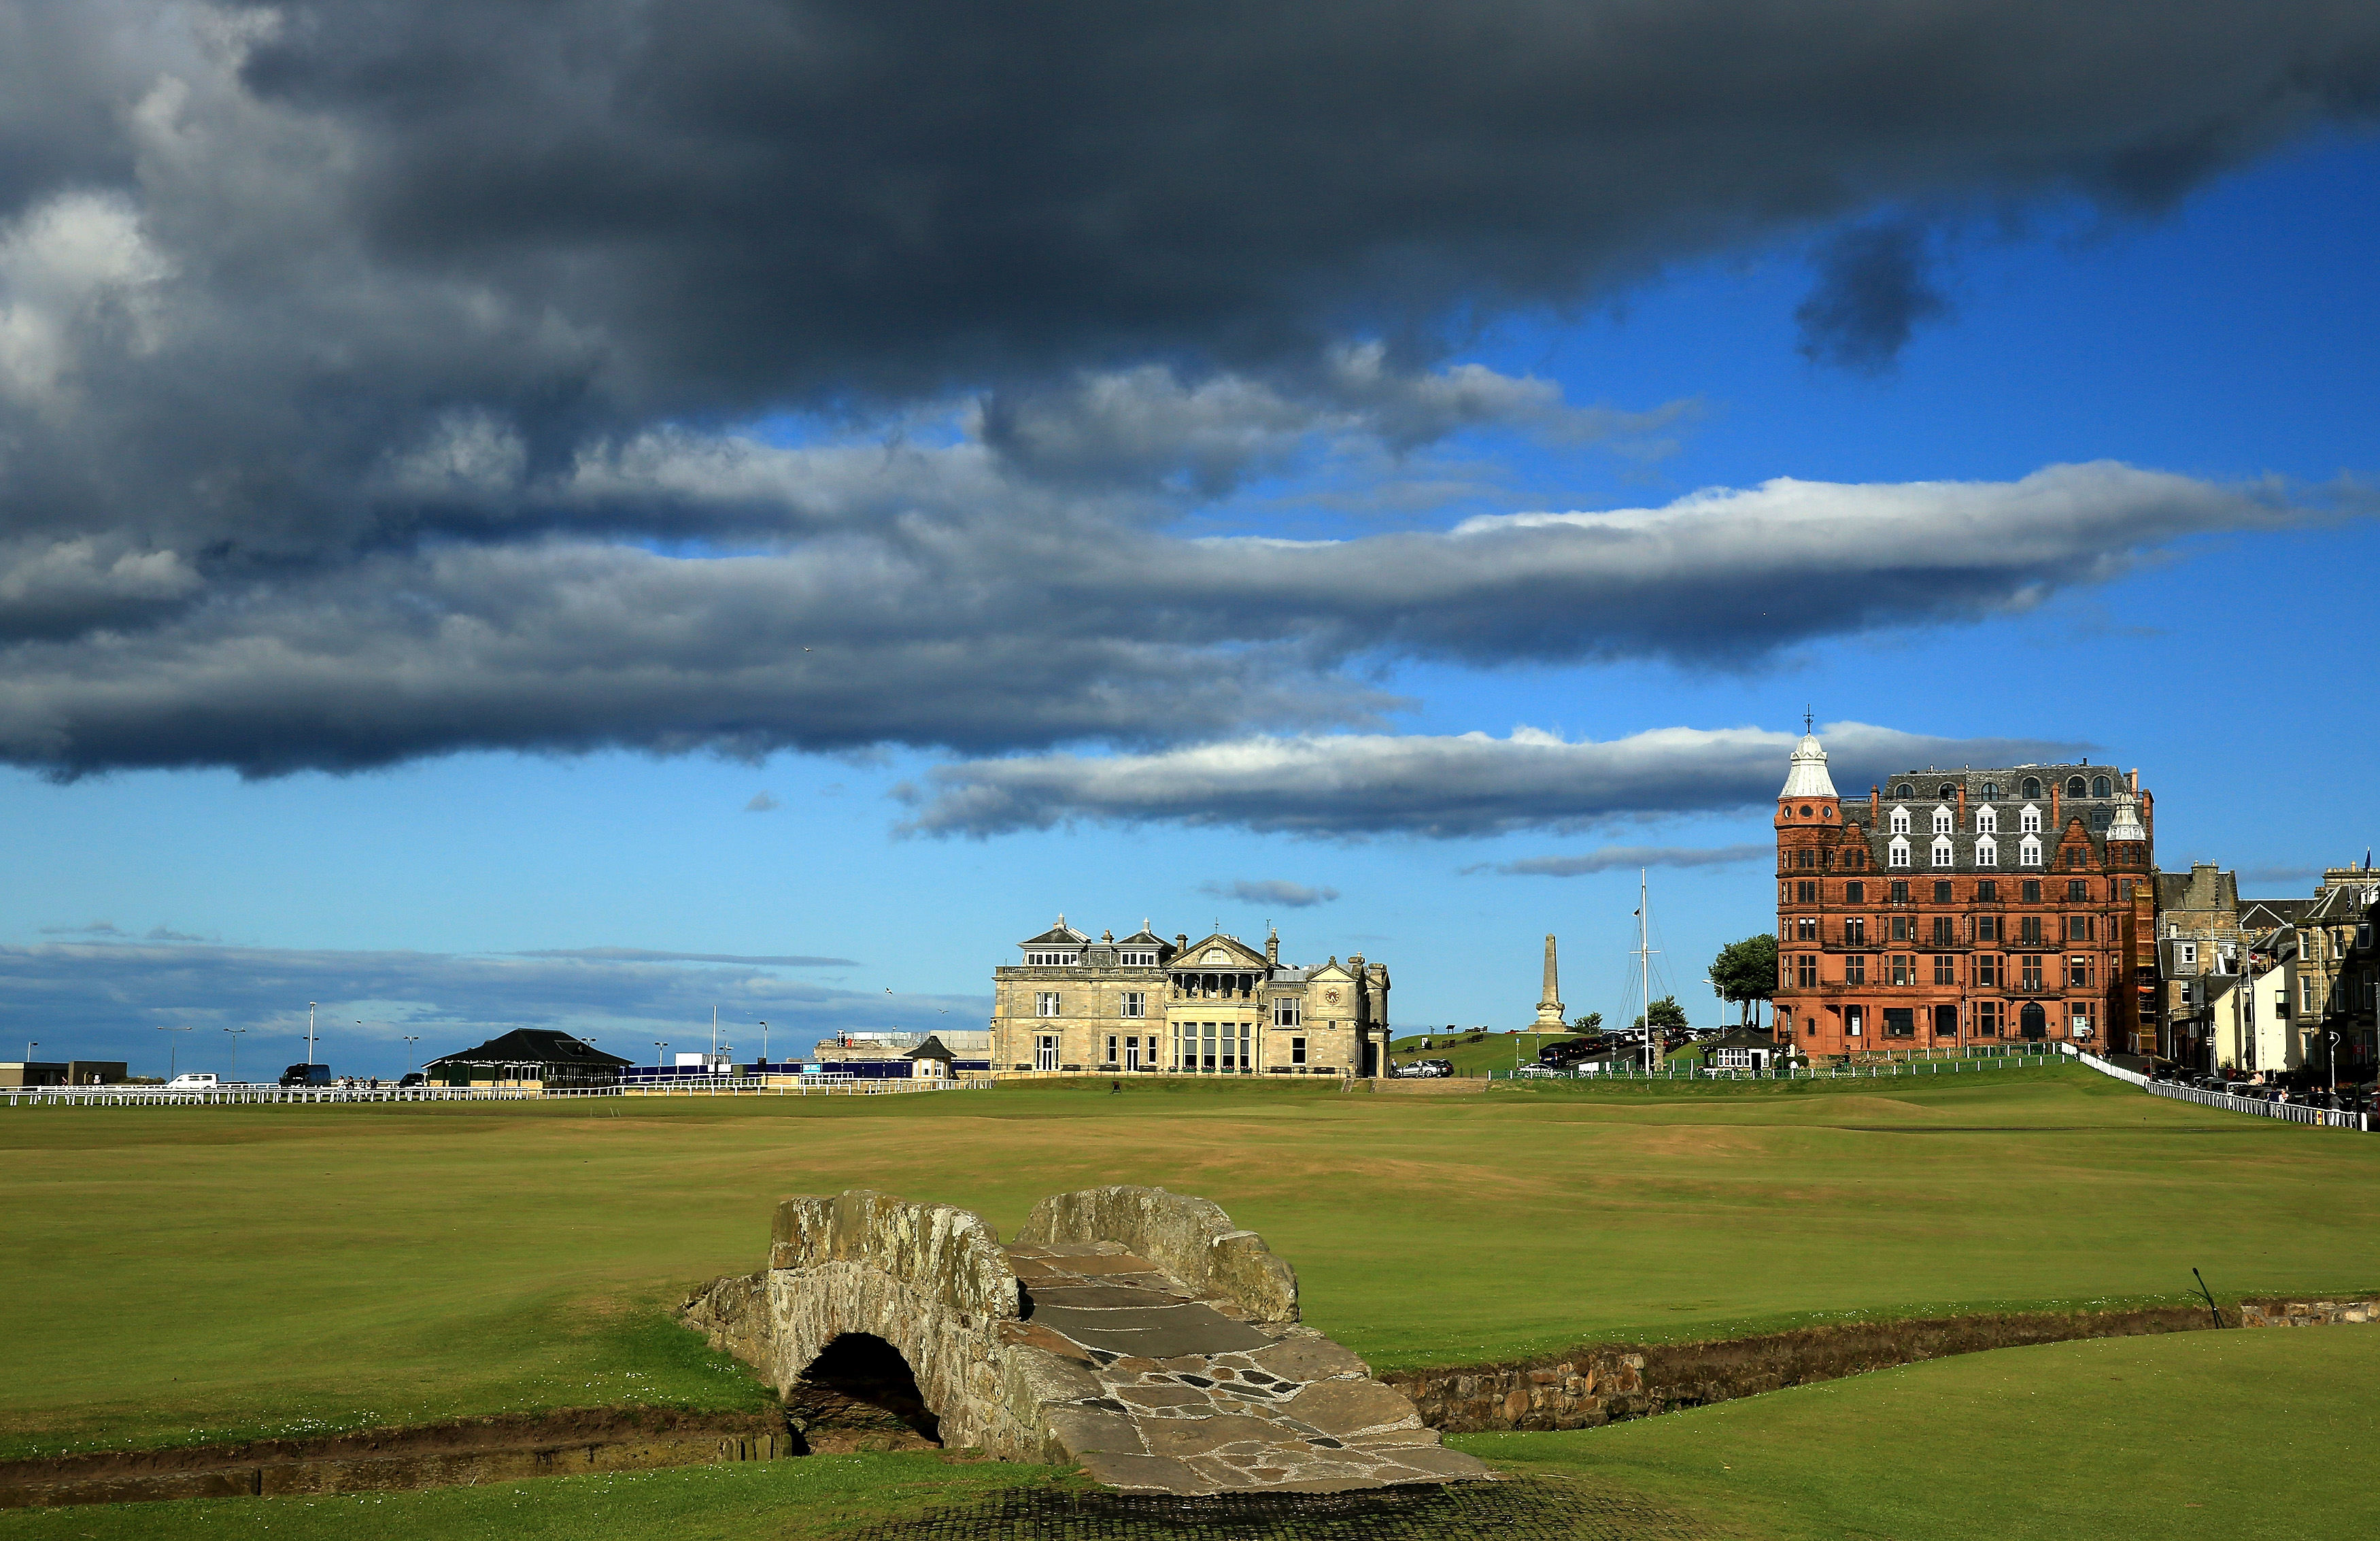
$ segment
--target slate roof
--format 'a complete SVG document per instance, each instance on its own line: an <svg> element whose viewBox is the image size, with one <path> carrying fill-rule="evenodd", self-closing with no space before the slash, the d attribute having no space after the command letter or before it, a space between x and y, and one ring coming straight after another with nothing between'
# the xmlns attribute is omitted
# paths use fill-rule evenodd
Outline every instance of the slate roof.
<svg viewBox="0 0 2380 1541"><path fill-rule="evenodd" d="M955 1060L954 1054L943 1045L938 1036L929 1035L924 1043L902 1057L913 1061L930 1059L950 1062Z"/></svg>
<svg viewBox="0 0 2380 1541"><path fill-rule="evenodd" d="M1078 946L1087 944L1090 939L1086 935L1066 925L1062 916L1051 928L1038 936L1027 939L1017 945L1024 947L1045 946Z"/></svg>
<svg viewBox="0 0 2380 1541"><path fill-rule="evenodd" d="M625 1066L632 1062L601 1050L568 1034L552 1029L515 1029L470 1049L429 1062L431 1065L452 1063L503 1065L534 1064L568 1066L591 1069Z"/></svg>

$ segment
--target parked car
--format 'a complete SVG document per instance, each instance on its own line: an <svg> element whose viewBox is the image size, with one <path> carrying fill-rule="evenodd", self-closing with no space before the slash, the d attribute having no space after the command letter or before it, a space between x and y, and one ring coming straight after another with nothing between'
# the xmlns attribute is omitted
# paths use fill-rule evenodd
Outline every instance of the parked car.
<svg viewBox="0 0 2380 1541"><path fill-rule="evenodd" d="M213 1073L186 1073L176 1075L167 1082L164 1089L168 1092L200 1092L217 1089L220 1085L219 1078Z"/></svg>
<svg viewBox="0 0 2380 1541"><path fill-rule="evenodd" d="M1405 1065L1392 1068L1390 1073L1393 1078L1427 1078L1449 1077L1454 1074L1451 1062L1441 1059L1413 1062Z"/></svg>
<svg viewBox="0 0 2380 1541"><path fill-rule="evenodd" d="M277 1083L284 1087L303 1086L328 1086L334 1083L329 1066L319 1064L299 1063L287 1066Z"/></svg>
<svg viewBox="0 0 2380 1541"><path fill-rule="evenodd" d="M426 1084L426 1078L421 1073L407 1073L398 1083L399 1088L419 1086Z"/></svg>
<svg viewBox="0 0 2380 1541"><path fill-rule="evenodd" d="M1541 1063L1524 1063L1516 1067L1513 1072L1514 1077L1526 1078L1562 1078L1563 1073L1550 1066Z"/></svg>

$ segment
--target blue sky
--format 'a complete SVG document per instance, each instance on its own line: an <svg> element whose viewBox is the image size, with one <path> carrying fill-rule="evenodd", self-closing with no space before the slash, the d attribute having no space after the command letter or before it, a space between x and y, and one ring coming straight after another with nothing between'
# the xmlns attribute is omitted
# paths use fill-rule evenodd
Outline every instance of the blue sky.
<svg viewBox="0 0 2380 1541"><path fill-rule="evenodd" d="M1208 710L1207 686L1283 639L1248 636L1118 689L1161 691L1190 726L1170 742L1163 708L1118 731L933 744L904 727L843 743L592 727L527 746L427 740L375 761L241 778L223 755L122 749L114 763L64 764L24 750L0 779L9 883L0 904L0 1015L43 1057L122 1058L161 1073L173 1023L179 1067L225 1068L225 1026L244 1026L243 1071L296 1059L309 998L323 1001L328 1062L343 1073L392 1074L409 1062L403 1033L449 1050L516 1023L569 1025L624 1052L707 1041L711 1004L746 1050L767 1017L780 1049L841 1027L981 1025L990 968L1061 911L1077 927L1259 935L1269 918L1293 960L1363 953L1391 969L1398 1025L1524 1024L1535 1000L1539 937L1559 934L1571 1010L1622 1011L1636 875L1502 876L1495 864L1626 845L1705 851L1767 840L1764 809L1742 797L1533 816L1441 836L1391 827L1313 834L1234 815L1108 822L1093 803L1055 808L1051 827L910 834L938 770L1056 753L1102 758L1271 731L1503 737L1523 726L1601 743L1669 728L1797 730L1802 713L1936 739L2076 745L2140 770L2155 795L2160 864L2218 860L2256 893L2304 892L2320 866L2359 860L2375 837L2366 793L2380 732L2359 703L2360 629L2380 559L2372 425L2380 419L2380 141L2325 127L2203 180L2155 212L2056 190L2001 202L1892 198L1670 257L1648 276L1484 311L1414 368L1552 382L1564 404L1651 417L1604 435L1515 412L1398 446L1371 430L1299 429L1211 491L1133 504L1117 525L1166 534L1350 540L1535 510L1658 509L1703 488L1751 489L1778 477L1832 483L2016 482L2048 467L2110 460L2267 499L2289 516L2188 528L2134 548L2115 571L2031 598L2000 592L1958 618L1832 629L1697 660L1663 645L1488 656L1466 647L1352 647L1318 673L1266 674L1266 689L1370 692L1368 709ZM1946 301L1880 369L1812 361L1797 320L1828 238L1902 220L1921 233L1924 280ZM1720 1017L1701 977L1718 946L1771 924L1768 880L1757 861L1651 869L1665 977L1698 1022ZM965 442L965 393L918 392L895 410L811 407L677 421L787 448ZM784 549L778 535L713 525L619 537L684 561ZM1772 591L1779 608L1828 614L1847 602L1821 568ZM1236 883L1293 884L1336 895L1298 905L1221 897ZM1724 638L1758 601L1718 588L1697 624ZM1925 585L1927 573L1869 572L1847 548L1844 586ZM1591 640L1603 600L1583 592L1574 625Z"/></svg>

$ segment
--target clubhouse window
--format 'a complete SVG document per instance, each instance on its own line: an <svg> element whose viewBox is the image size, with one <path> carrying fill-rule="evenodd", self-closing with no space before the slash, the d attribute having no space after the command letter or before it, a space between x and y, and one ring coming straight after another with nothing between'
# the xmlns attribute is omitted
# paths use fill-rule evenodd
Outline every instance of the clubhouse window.
<svg viewBox="0 0 2380 1541"><path fill-rule="evenodd" d="M1884 1010L1885 1034L1886 1037L1909 1038L1915 1037L1914 1008L1888 1008Z"/></svg>
<svg viewBox="0 0 2380 1541"><path fill-rule="evenodd" d="M1978 902L1988 903L1997 902L1997 880L1980 880L1975 886L1975 898Z"/></svg>
<svg viewBox="0 0 2380 1541"><path fill-rule="evenodd" d="M2043 941L2043 917L2036 916L2027 916L2020 918L2020 942L2030 945L2037 945Z"/></svg>
<svg viewBox="0 0 2380 1541"><path fill-rule="evenodd" d="M1932 940L1937 944L1950 944L1956 941L1956 922L1954 916L1939 916L1933 918L1932 930Z"/></svg>
<svg viewBox="0 0 2380 1541"><path fill-rule="evenodd" d="M1818 920L1813 916L1798 917L1795 922L1795 940L1813 941L1818 939Z"/></svg>
<svg viewBox="0 0 2380 1541"><path fill-rule="evenodd" d="M1797 984L1800 988L1808 989L1815 988L1818 982L1818 965L1816 954L1800 954L1797 963Z"/></svg>
<svg viewBox="0 0 2380 1541"><path fill-rule="evenodd" d="M1061 998L1058 992L1038 992L1036 999L1037 1003L1036 1015L1042 1017L1054 1017L1061 1014Z"/></svg>
<svg viewBox="0 0 2380 1541"><path fill-rule="evenodd" d="M2080 879L2069 880L2067 898L2072 902L2088 902L2091 898L2089 880Z"/></svg>
<svg viewBox="0 0 2380 1541"><path fill-rule="evenodd" d="M1862 1036L1864 1029L1864 1007L1854 1005L1844 1008L1845 1036L1854 1037Z"/></svg>
<svg viewBox="0 0 2380 1541"><path fill-rule="evenodd" d="M1940 904L1949 904L1954 903L1952 881L1946 880L1937 880L1934 884L1934 903Z"/></svg>
<svg viewBox="0 0 2380 1541"><path fill-rule="evenodd" d="M2025 954L2021 956L2021 988L2027 990L2040 990L2043 987L2043 960L2040 954Z"/></svg>
<svg viewBox="0 0 2380 1541"><path fill-rule="evenodd" d="M1995 1037L2001 1035L2001 1003L1996 1001L1983 1001L1975 1003L1975 1021L1974 1031L1977 1037Z"/></svg>
<svg viewBox="0 0 2380 1541"><path fill-rule="evenodd" d="M2039 904L2042 901L2042 887L2040 880L2030 879L2022 880L2020 902L2028 904Z"/></svg>
<svg viewBox="0 0 2380 1541"><path fill-rule="evenodd" d="M1866 955L1859 953L1846 954L1844 961L1844 983L1859 985L1865 983L1867 978Z"/></svg>
<svg viewBox="0 0 2380 1541"><path fill-rule="evenodd" d="M2084 954L2070 957L2068 989L2086 989L2092 986L2092 959Z"/></svg>
<svg viewBox="0 0 2380 1541"><path fill-rule="evenodd" d="M2066 938L2070 940L2095 940L2095 917L2088 915L2070 915L2066 917Z"/></svg>
<svg viewBox="0 0 2380 1541"><path fill-rule="evenodd" d="M1819 902L1819 885L1815 881L1803 881L1796 884L1796 902L1805 904L1815 904Z"/></svg>
<svg viewBox="0 0 2380 1541"><path fill-rule="evenodd" d="M1892 880L1889 888L1889 902L1895 904L1904 904L1910 902L1909 885L1907 880Z"/></svg>
<svg viewBox="0 0 2380 1541"><path fill-rule="evenodd" d="M1847 904L1864 904L1864 882L1855 880L1845 883L1844 899Z"/></svg>
<svg viewBox="0 0 2380 1541"><path fill-rule="evenodd" d="M1307 1039L1303 1037L1294 1037L1290 1039L1291 1049L1291 1062L1293 1065L1302 1066L1307 1063Z"/></svg>
<svg viewBox="0 0 2380 1541"><path fill-rule="evenodd" d="M1976 954L1974 958L1974 981L1977 986L1997 986L2003 982L2002 958L1995 954Z"/></svg>
<svg viewBox="0 0 2380 1541"><path fill-rule="evenodd" d="M1982 941L2003 940L2001 934L2001 918L1996 915L1979 915L1974 918L1975 940Z"/></svg>
<svg viewBox="0 0 2380 1541"><path fill-rule="evenodd" d="M1955 954L1937 954L1934 956L1933 981L1937 986L1954 985L1956 981L1955 969Z"/></svg>
<svg viewBox="0 0 2380 1541"><path fill-rule="evenodd" d="M1892 954L1890 958L1890 983L1895 986L1909 986L1917 983L1914 955Z"/></svg>
<svg viewBox="0 0 2380 1541"><path fill-rule="evenodd" d="M1127 991L1120 994L1119 1013L1121 1017L1136 1019L1146 1017L1146 992Z"/></svg>
<svg viewBox="0 0 2380 1541"><path fill-rule="evenodd" d="M1843 923L1843 940L1846 944L1856 945L1864 944L1866 940L1864 917L1848 917Z"/></svg>
<svg viewBox="0 0 2380 1541"><path fill-rule="evenodd" d="M1282 1028L1294 1028L1300 1025L1300 999L1293 996L1276 996L1273 1001L1273 1025Z"/></svg>
<svg viewBox="0 0 2380 1541"><path fill-rule="evenodd" d="M1896 941L1913 940L1915 934L1915 917L1896 914L1889 917L1890 940Z"/></svg>

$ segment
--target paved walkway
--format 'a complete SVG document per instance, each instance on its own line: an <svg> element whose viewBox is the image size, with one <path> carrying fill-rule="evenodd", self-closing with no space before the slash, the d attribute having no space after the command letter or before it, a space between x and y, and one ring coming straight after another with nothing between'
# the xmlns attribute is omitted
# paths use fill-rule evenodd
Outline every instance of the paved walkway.
<svg viewBox="0 0 2380 1541"><path fill-rule="evenodd" d="M1485 1477L1488 1470L1475 1458L1442 1448L1403 1395L1371 1379L1362 1360L1320 1334L1294 1324L1254 1323L1228 1302L1205 1297L1112 1242L1076 1245L1015 1245L1005 1249L1028 1299L1025 1317L1006 1329L1013 1338L1087 1367L1101 1393L1050 1411L1050 1430L1089 1475L1120 1490L1192 1495L1250 1491L1329 1492Z"/></svg>

